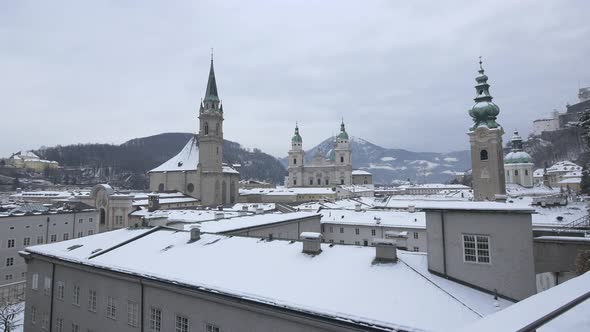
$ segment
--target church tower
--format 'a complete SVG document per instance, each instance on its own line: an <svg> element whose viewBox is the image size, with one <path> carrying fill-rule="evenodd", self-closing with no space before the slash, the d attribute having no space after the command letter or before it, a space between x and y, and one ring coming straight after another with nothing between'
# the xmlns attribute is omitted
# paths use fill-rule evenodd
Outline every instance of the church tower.
<svg viewBox="0 0 590 332"><path fill-rule="evenodd" d="M288 157L289 161L288 166L288 180L287 187L303 186L304 157L304 151L302 148L302 138L299 133L299 129L297 124L296 124L294 136L292 137L291 144L291 148L288 153Z"/></svg>
<svg viewBox="0 0 590 332"><path fill-rule="evenodd" d="M199 111L199 163L198 168L200 176L201 188L201 199L203 205L214 205L221 204L221 191L223 147L223 108L219 99L215 76L213 62L213 58L211 58L210 70L208 80L205 96L201 103Z"/></svg>
<svg viewBox="0 0 590 332"><path fill-rule="evenodd" d="M336 172L335 177L337 184L342 185L348 185L352 184L352 157L351 148L348 135L345 129L345 125L343 119L340 128L340 133L336 137L335 156L334 161L336 168Z"/></svg>
<svg viewBox="0 0 590 332"><path fill-rule="evenodd" d="M469 110L469 114L472 118L475 124L469 130L468 134L470 139L472 167L472 182L474 194L474 199L478 201L492 201L497 199L499 195L506 195L505 182L502 137L504 133L503 128L495 121L498 115L500 110L498 106L492 102L492 97L489 91L488 77L484 73L481 58L479 62L480 66L479 74L476 78L477 83L475 87L476 91L475 105Z"/></svg>

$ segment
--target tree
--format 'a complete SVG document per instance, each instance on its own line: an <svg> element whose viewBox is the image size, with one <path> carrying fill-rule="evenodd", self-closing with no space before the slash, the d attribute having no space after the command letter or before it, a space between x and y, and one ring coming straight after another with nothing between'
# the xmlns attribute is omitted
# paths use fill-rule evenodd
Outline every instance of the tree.
<svg viewBox="0 0 590 332"><path fill-rule="evenodd" d="M590 194L590 168L589 170L588 164L585 164L582 171L582 177L580 187L581 185L581 192L585 194Z"/></svg>
<svg viewBox="0 0 590 332"><path fill-rule="evenodd" d="M588 250L583 250L579 252L576 258L576 274L581 275L589 271L590 271L590 249L586 249Z"/></svg>
<svg viewBox="0 0 590 332"><path fill-rule="evenodd" d="M0 301L0 331L6 332L15 331L19 326L23 325L22 323L23 319L22 319L21 315L24 311L24 302L17 300L15 301Z"/></svg>

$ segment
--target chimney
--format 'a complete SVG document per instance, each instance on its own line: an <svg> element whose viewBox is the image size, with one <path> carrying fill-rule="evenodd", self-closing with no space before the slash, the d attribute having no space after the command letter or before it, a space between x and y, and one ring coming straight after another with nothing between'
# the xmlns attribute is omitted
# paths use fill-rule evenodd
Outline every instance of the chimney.
<svg viewBox="0 0 590 332"><path fill-rule="evenodd" d="M200 228L197 226L190 228L190 241L192 242L196 241L200 239Z"/></svg>
<svg viewBox="0 0 590 332"><path fill-rule="evenodd" d="M223 211L223 206L222 205L218 205L217 208L218 211Z"/></svg>
<svg viewBox="0 0 590 332"><path fill-rule="evenodd" d="M148 211L151 212L158 210L159 210L160 207L159 202L159 195L155 193L150 193L148 196Z"/></svg>
<svg viewBox="0 0 590 332"><path fill-rule="evenodd" d="M303 248L302 252L308 254L312 255L316 255L321 253L321 234L316 232L303 232L300 234L300 238L303 244Z"/></svg>
<svg viewBox="0 0 590 332"><path fill-rule="evenodd" d="M415 205L408 205L408 210L410 213L414 213L415 211Z"/></svg>
<svg viewBox="0 0 590 332"><path fill-rule="evenodd" d="M356 203L355 206L355 210L356 212L360 212L361 210L361 205L360 203Z"/></svg>
<svg viewBox="0 0 590 332"><path fill-rule="evenodd" d="M214 215L214 220L219 220L224 218L224 213L222 212L215 212Z"/></svg>
<svg viewBox="0 0 590 332"><path fill-rule="evenodd" d="M397 260L397 254L396 250L397 246L396 247L395 241L387 239L378 238L373 240L373 244L375 245L376 251L375 262L382 263L395 263Z"/></svg>

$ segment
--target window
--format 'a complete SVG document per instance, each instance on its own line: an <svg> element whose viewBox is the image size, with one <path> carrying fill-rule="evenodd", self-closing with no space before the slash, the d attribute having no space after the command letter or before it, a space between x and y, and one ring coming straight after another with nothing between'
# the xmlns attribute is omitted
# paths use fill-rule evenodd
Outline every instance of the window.
<svg viewBox="0 0 590 332"><path fill-rule="evenodd" d="M206 323L205 330L205 332L219 332L222 330L219 327L212 324Z"/></svg>
<svg viewBox="0 0 590 332"><path fill-rule="evenodd" d="M64 233L63 236L63 240L65 241L69 239L69 233Z"/></svg>
<svg viewBox="0 0 590 332"><path fill-rule="evenodd" d="M419 233L417 232L413 232L413 237L414 239L418 239L419 237Z"/></svg>
<svg viewBox="0 0 590 332"><path fill-rule="evenodd" d="M293 164L297 164L297 160L295 157L293 160Z"/></svg>
<svg viewBox="0 0 590 332"><path fill-rule="evenodd" d="M31 322L32 324L36 324L37 308L34 306L32 306L31 309Z"/></svg>
<svg viewBox="0 0 590 332"><path fill-rule="evenodd" d="M44 240L43 241L43 236L37 236L37 244L43 244Z"/></svg>
<svg viewBox="0 0 590 332"><path fill-rule="evenodd" d="M490 263L489 236L481 235L467 234L463 234L463 235L464 262L485 263Z"/></svg>
<svg viewBox="0 0 590 332"><path fill-rule="evenodd" d="M207 135L208 135L209 131L209 127L207 122L205 122L204 127L204 134Z"/></svg>
<svg viewBox="0 0 590 332"><path fill-rule="evenodd" d="M360 230L359 228L355 228L355 233L357 236L358 234L359 236Z"/></svg>
<svg viewBox="0 0 590 332"><path fill-rule="evenodd" d="M317 185L321 185L321 180L319 177L317 180Z"/></svg>
<svg viewBox="0 0 590 332"><path fill-rule="evenodd" d="M480 160L484 161L487 160L488 160L488 154L487 149L486 151L485 149L480 151Z"/></svg>
<svg viewBox="0 0 590 332"><path fill-rule="evenodd" d="M11 248L15 246L15 239L9 239L7 243L7 248Z"/></svg>
<svg viewBox="0 0 590 332"><path fill-rule="evenodd" d="M160 332L161 330L162 312L160 308L152 307L151 306L150 313L150 331L153 332Z"/></svg>
<svg viewBox="0 0 590 332"><path fill-rule="evenodd" d="M344 240L340 240L339 242L340 244L344 244L345 243Z"/></svg>
<svg viewBox="0 0 590 332"><path fill-rule="evenodd" d="M31 289L33 290L37 290L38 288L38 281L39 275L36 273L32 275L32 282Z"/></svg>
<svg viewBox="0 0 590 332"><path fill-rule="evenodd" d="M313 180L311 177L309 180L309 184L312 185L313 185Z"/></svg>
<svg viewBox="0 0 590 332"><path fill-rule="evenodd" d="M419 252L419 247L413 247L413 251L415 252Z"/></svg>
<svg viewBox="0 0 590 332"><path fill-rule="evenodd" d="M93 222L93 218L89 218L89 223L92 223Z"/></svg>
<svg viewBox="0 0 590 332"><path fill-rule="evenodd" d="M297 180L295 179L293 179L293 185L297 185Z"/></svg>
<svg viewBox="0 0 590 332"><path fill-rule="evenodd" d="M12 274L8 274L5 276L5 280L8 281L13 279L13 275Z"/></svg>
<svg viewBox="0 0 590 332"><path fill-rule="evenodd" d="M63 300L64 298L65 289L65 285L64 282L60 281L58 282L57 283L57 289L56 298L59 300Z"/></svg>
<svg viewBox="0 0 590 332"><path fill-rule="evenodd" d="M372 236L376 236L376 231L377 230L373 229L371 231Z"/></svg>
<svg viewBox="0 0 590 332"><path fill-rule="evenodd" d="M344 228L342 227L340 227L340 233L344 233Z"/></svg>
<svg viewBox="0 0 590 332"><path fill-rule="evenodd" d="M360 241L355 241L355 245L360 245Z"/></svg>
<svg viewBox="0 0 590 332"><path fill-rule="evenodd" d="M63 318L59 317L56 320L56 331L59 332L63 332L64 321Z"/></svg>
<svg viewBox="0 0 590 332"><path fill-rule="evenodd" d="M14 258L10 257L6 259L6 266L13 266L14 264Z"/></svg>
<svg viewBox="0 0 590 332"><path fill-rule="evenodd" d="M128 317L128 325L136 327L139 326L139 307L138 303L132 301L128 301L127 307Z"/></svg>
<svg viewBox="0 0 590 332"><path fill-rule="evenodd" d="M29 246L31 242L31 238L29 237L25 237L23 240L23 246Z"/></svg>
<svg viewBox="0 0 590 332"><path fill-rule="evenodd" d="M525 169L524 173L525 171L525 176L528 176L528 170Z"/></svg>
<svg viewBox="0 0 590 332"><path fill-rule="evenodd" d="M325 231L325 225L322 224L321 227L321 232L324 233Z"/></svg>
<svg viewBox="0 0 590 332"><path fill-rule="evenodd" d="M107 306L106 315L107 317L112 319L116 319L116 306L117 304L115 299L109 296L108 298L107 296Z"/></svg>
<svg viewBox="0 0 590 332"><path fill-rule="evenodd" d="M342 155L340 158L341 163L344 163L344 158Z"/></svg>
<svg viewBox="0 0 590 332"><path fill-rule="evenodd" d="M329 229L330 233L333 233L333 226L330 226Z"/></svg>
<svg viewBox="0 0 590 332"><path fill-rule="evenodd" d="M88 230L88 235L90 235L88 236L93 235L93 230Z"/></svg>
<svg viewBox="0 0 590 332"><path fill-rule="evenodd" d="M329 242L332 243L335 241L332 239L330 239Z"/></svg>
<svg viewBox="0 0 590 332"><path fill-rule="evenodd" d="M72 304L78 306L80 305L80 286L76 285L74 285L73 288L72 300Z"/></svg>
<svg viewBox="0 0 590 332"><path fill-rule="evenodd" d="M49 314L45 312L42 316L42 323L41 325L42 329L47 330L49 326Z"/></svg>
<svg viewBox="0 0 590 332"><path fill-rule="evenodd" d="M80 329L79 324L75 323L72 323L72 332L80 332Z"/></svg>
<svg viewBox="0 0 590 332"><path fill-rule="evenodd" d="M83 233L83 231L81 231L77 233L77 237L80 238L84 236Z"/></svg>
<svg viewBox="0 0 590 332"><path fill-rule="evenodd" d="M97 295L96 290L89 289L88 308L88 310L92 312L96 312L97 308Z"/></svg>
<svg viewBox="0 0 590 332"><path fill-rule="evenodd" d="M51 289L51 281L52 281L50 277L45 277L44 280L44 294L46 295L50 295Z"/></svg>
<svg viewBox="0 0 590 332"><path fill-rule="evenodd" d="M514 170L514 175L517 176L518 176L518 170Z"/></svg>
<svg viewBox="0 0 590 332"><path fill-rule="evenodd" d="M341 185L344 185L344 179L341 179Z"/></svg>
<svg viewBox="0 0 590 332"><path fill-rule="evenodd" d="M189 322L187 317L176 315L175 331L178 332L188 332L189 330Z"/></svg>
<svg viewBox="0 0 590 332"><path fill-rule="evenodd" d="M325 185L328 185L329 183L329 179L326 178L325 181Z"/></svg>
<svg viewBox="0 0 590 332"><path fill-rule="evenodd" d="M57 241L57 236L56 234L52 234L50 237L50 242L52 242L52 243Z"/></svg>

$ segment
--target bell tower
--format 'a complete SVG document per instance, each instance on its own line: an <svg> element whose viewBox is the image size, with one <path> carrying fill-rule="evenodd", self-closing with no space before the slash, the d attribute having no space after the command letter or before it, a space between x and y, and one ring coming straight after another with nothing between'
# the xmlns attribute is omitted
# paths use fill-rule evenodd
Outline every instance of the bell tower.
<svg viewBox="0 0 590 332"><path fill-rule="evenodd" d="M340 127L340 133L336 136L335 149L334 164L336 167L336 173L334 177L336 182L335 184L342 185L348 185L352 184L352 155L349 137L345 129L345 125L342 119Z"/></svg>
<svg viewBox="0 0 590 332"><path fill-rule="evenodd" d="M479 74L476 78L476 95L474 106L468 111L475 124L469 129L468 134L470 139L472 168L472 183L474 194L474 199L478 201L491 201L499 199L506 194L502 137L504 130L496 121L498 115L500 110L498 106L492 102L493 98L488 90L490 86L487 82L488 78L484 73L480 56L480 65Z"/></svg>
<svg viewBox="0 0 590 332"><path fill-rule="evenodd" d="M303 173L304 169L304 151L302 148L302 138L299 133L299 129L297 123L296 125L294 135L291 141L291 148L288 153L288 160L289 158L288 167L288 180L287 187L295 187L304 185Z"/></svg>
<svg viewBox="0 0 590 332"><path fill-rule="evenodd" d="M222 203L222 190L221 186L223 178L222 168L223 152L223 107L219 99L214 70L213 61L213 57L211 57L210 69L205 96L200 105L199 112L199 162L198 166L201 188L201 200L203 205L218 205Z"/></svg>

